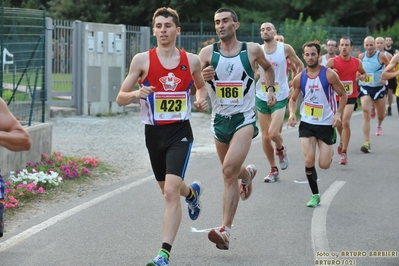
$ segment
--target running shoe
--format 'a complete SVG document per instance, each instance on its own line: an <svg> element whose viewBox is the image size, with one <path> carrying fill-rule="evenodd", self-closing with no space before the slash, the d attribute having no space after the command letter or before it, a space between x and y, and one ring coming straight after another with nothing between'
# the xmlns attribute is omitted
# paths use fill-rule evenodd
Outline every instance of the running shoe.
<svg viewBox="0 0 399 266"><path fill-rule="evenodd" d="M161 255L157 255L155 258L147 262L146 266L168 266L170 265L168 260Z"/></svg>
<svg viewBox="0 0 399 266"><path fill-rule="evenodd" d="M371 146L369 142L365 142L362 146L360 150L365 153L370 153L371 151Z"/></svg>
<svg viewBox="0 0 399 266"><path fill-rule="evenodd" d="M284 149L280 151L276 148L275 149L275 153L279 158L280 168L283 170L287 169L288 166L290 161L289 162L289 157L287 155L287 149L285 145L283 145L283 147Z"/></svg>
<svg viewBox="0 0 399 266"><path fill-rule="evenodd" d="M346 165L347 163L347 154L346 152L342 152L340 155L340 159L339 164L342 165Z"/></svg>
<svg viewBox="0 0 399 266"><path fill-rule="evenodd" d="M342 142L341 140L337 149L339 155L340 154L342 153Z"/></svg>
<svg viewBox="0 0 399 266"><path fill-rule="evenodd" d="M244 182L241 179L240 188L240 196L243 201L247 200L250 196L252 192L252 181L254 178L257 172L257 170L255 166L251 164L246 167L246 171L247 170L249 175L249 179L248 180Z"/></svg>
<svg viewBox="0 0 399 266"><path fill-rule="evenodd" d="M320 205L320 196L318 195L312 195L311 199L307 204L307 205L305 206L314 208L319 205Z"/></svg>
<svg viewBox="0 0 399 266"><path fill-rule="evenodd" d="M279 172L277 168L278 167L272 167L268 175L264 178L264 182L272 183L278 180L279 178Z"/></svg>
<svg viewBox="0 0 399 266"><path fill-rule="evenodd" d="M371 109L370 116L373 120L374 119L376 115L375 110L375 109L374 105Z"/></svg>
<svg viewBox="0 0 399 266"><path fill-rule="evenodd" d="M382 127L381 126L377 126L376 136L379 136L383 135Z"/></svg>
<svg viewBox="0 0 399 266"><path fill-rule="evenodd" d="M199 181L195 181L191 184L190 188L193 189L193 190L195 194L195 198L191 201L190 201L186 199L186 201L188 204L188 210L189 216L191 220L196 220L200 214L201 208L200 196L202 192L202 187L200 182Z"/></svg>
<svg viewBox="0 0 399 266"><path fill-rule="evenodd" d="M387 114L388 116L392 116L391 107L388 107L387 110Z"/></svg>
<svg viewBox="0 0 399 266"><path fill-rule="evenodd" d="M211 242L215 243L217 248L223 250L228 250L229 248L229 236L225 230L225 226L223 226L219 229L212 229L208 234L208 238Z"/></svg>

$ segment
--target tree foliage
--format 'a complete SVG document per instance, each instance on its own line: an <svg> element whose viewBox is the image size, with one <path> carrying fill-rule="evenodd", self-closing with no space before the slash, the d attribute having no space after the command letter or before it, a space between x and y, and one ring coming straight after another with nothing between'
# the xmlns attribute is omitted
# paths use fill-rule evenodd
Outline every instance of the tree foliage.
<svg viewBox="0 0 399 266"><path fill-rule="evenodd" d="M310 40L317 40L321 42L319 43L324 43L327 35L327 31L323 27L316 24L312 21L311 17L308 17L305 21L303 17L303 13L300 13L299 18L296 20L286 18L285 22L278 30L279 33L284 35L286 40L285 41L291 45L295 49L297 55L302 55L302 45L306 42Z"/></svg>
<svg viewBox="0 0 399 266"><path fill-rule="evenodd" d="M305 18L311 17L315 23L321 26L334 26L369 27L371 31L375 31L392 27L397 19L399 8L396 0L336 0L324 1L302 0L254 0L250 2L231 0L227 3L210 0L107 0L3 0L5 7L17 7L37 9L47 8L51 17L55 19L64 19L73 20L78 19L84 21L145 26L151 25L152 15L156 7L169 6L175 8L179 13L182 22L212 22L214 11L223 6L230 6L238 13L241 23L261 23L267 21L271 21L275 23L281 23L288 19L296 19L302 15Z"/></svg>

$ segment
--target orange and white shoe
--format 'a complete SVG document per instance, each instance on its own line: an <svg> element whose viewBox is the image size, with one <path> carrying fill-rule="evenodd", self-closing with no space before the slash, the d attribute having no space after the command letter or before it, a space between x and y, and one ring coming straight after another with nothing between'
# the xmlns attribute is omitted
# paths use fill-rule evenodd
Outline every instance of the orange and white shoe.
<svg viewBox="0 0 399 266"><path fill-rule="evenodd" d="M220 229L216 228L217 229L212 229L208 234L208 238L211 242L215 243L217 248L223 250L228 250L229 248L229 235L226 231L225 225L224 227L223 225Z"/></svg>
<svg viewBox="0 0 399 266"><path fill-rule="evenodd" d="M246 181L245 182L241 180L240 187L240 196L243 201L247 200L250 196L252 192L252 181L254 178L257 172L257 170L255 166L251 164L246 167L247 172L248 170L249 179Z"/></svg>

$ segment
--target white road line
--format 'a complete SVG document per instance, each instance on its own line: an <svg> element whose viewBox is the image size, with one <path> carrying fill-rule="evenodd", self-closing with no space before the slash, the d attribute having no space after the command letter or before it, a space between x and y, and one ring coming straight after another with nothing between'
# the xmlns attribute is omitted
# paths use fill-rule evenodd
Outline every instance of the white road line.
<svg viewBox="0 0 399 266"><path fill-rule="evenodd" d="M321 205L315 208L313 214L311 225L311 232L312 246L315 258L317 258L317 252L325 252L331 254L329 247L326 228L327 216L328 209L334 197L337 193L343 186L347 181L335 181L325 192L321 197ZM324 255L323 258L327 258Z"/></svg>
<svg viewBox="0 0 399 266"><path fill-rule="evenodd" d="M308 184L308 180L300 181L295 180L292 182L299 184ZM320 181L322 179L317 179L317 181Z"/></svg>
<svg viewBox="0 0 399 266"><path fill-rule="evenodd" d="M196 233L204 233L209 232L213 229L220 229L220 227L217 227L205 229L198 229L194 227L191 227L191 232Z"/></svg>
<svg viewBox="0 0 399 266"><path fill-rule="evenodd" d="M32 236L37 233L55 224L60 221L97 204L121 193L154 179L154 175L151 175L122 187L109 192L105 194L75 207L66 211L47 220L24 231L12 237L5 241L0 243L0 252L5 250Z"/></svg>

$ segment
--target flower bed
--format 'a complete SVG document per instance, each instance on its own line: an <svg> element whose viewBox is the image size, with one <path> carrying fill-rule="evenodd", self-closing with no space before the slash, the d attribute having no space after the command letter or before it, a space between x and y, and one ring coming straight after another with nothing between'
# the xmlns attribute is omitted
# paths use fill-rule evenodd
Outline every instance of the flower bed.
<svg viewBox="0 0 399 266"><path fill-rule="evenodd" d="M28 162L25 169L10 173L10 179L6 182L4 199L5 201L5 209L16 208L21 200L28 200L41 194L45 194L46 190L54 188L58 186L66 179L75 179L84 176L88 176L90 173L90 169L98 166L100 160L89 157L79 158L63 156L60 152L54 152L50 157L46 154L42 154L42 159L39 163Z"/></svg>

